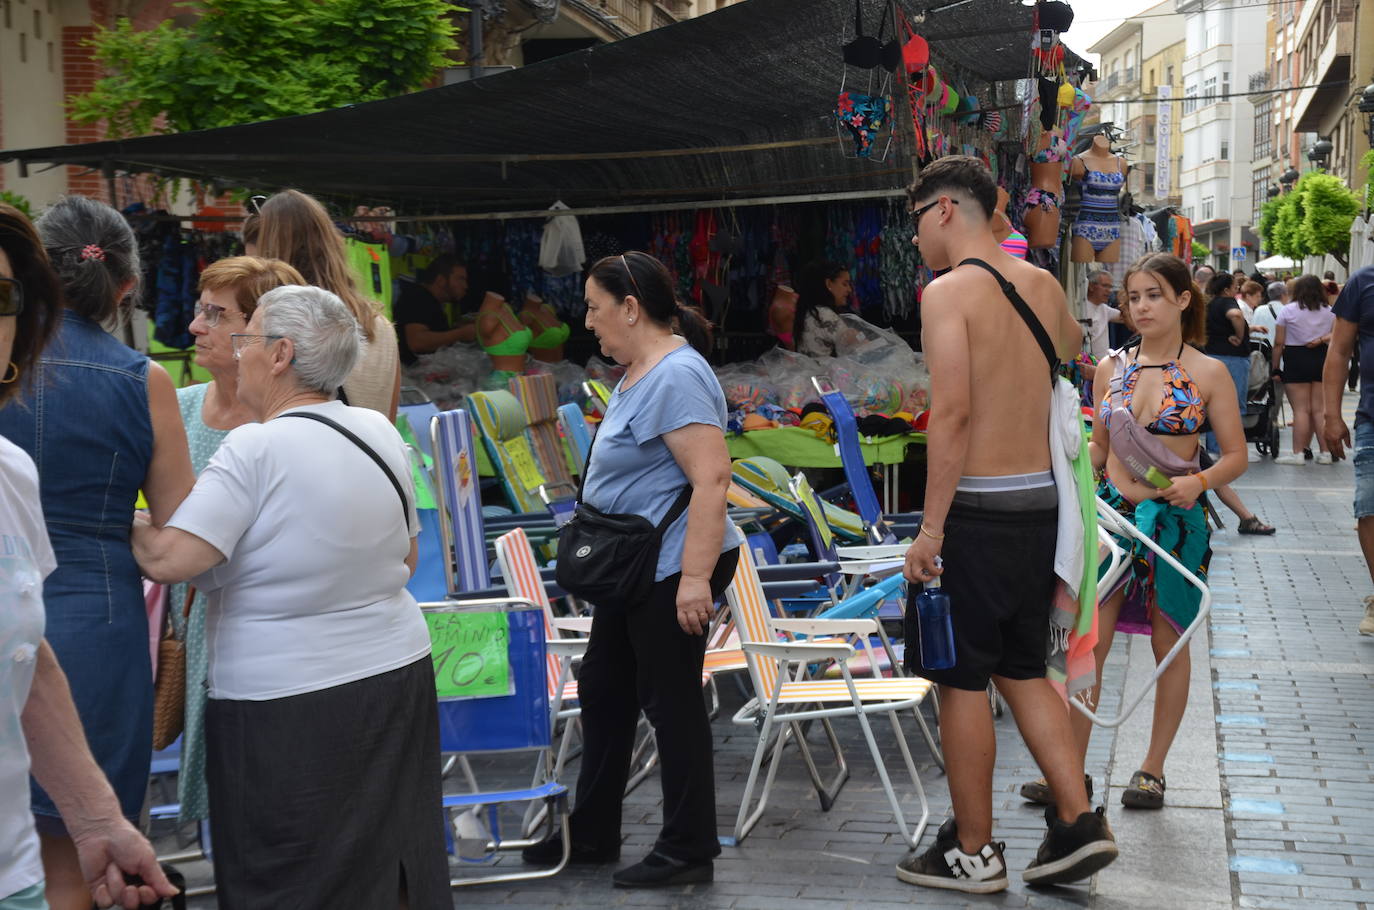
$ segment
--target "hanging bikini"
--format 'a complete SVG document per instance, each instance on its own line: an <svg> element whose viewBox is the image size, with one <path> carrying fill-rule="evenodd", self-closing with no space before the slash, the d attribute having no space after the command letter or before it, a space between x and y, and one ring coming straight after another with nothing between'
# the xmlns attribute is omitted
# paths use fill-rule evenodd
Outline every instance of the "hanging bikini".
<svg viewBox="0 0 1374 910"><path fill-rule="evenodd" d="M877 36L864 34L862 19L862 0L855 0L855 38L842 46L842 56L846 66L834 113L837 120L840 139L844 141L846 132L853 144L854 158L873 158L875 144L890 125L892 104L889 94L891 76L882 76L875 93L874 88L875 69L881 68L892 74L902 60L902 46L896 38L884 42L888 21L891 17L893 0L887 0ZM846 90L849 67L870 71L869 82L866 93ZM890 132L878 160L885 159L891 142Z"/></svg>

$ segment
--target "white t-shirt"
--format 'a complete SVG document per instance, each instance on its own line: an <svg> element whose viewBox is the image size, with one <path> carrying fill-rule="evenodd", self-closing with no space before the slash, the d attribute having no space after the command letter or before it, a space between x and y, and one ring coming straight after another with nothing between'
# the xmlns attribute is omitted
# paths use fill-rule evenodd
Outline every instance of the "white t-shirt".
<svg viewBox="0 0 1374 910"><path fill-rule="evenodd" d="M30 692L36 665L36 655L44 633L43 581L57 567L41 510L37 470L29 454L0 436L0 899L42 882L43 870L31 812L29 780L30 760L20 718Z"/></svg>
<svg viewBox="0 0 1374 910"><path fill-rule="evenodd" d="M1262 327L1268 329L1267 334L1263 334L1259 337L1266 338L1272 342L1275 334L1275 329L1278 315L1282 312L1284 305L1278 301L1267 301L1262 303L1255 309L1253 318L1248 320L1251 329Z"/></svg>
<svg viewBox="0 0 1374 910"><path fill-rule="evenodd" d="M1106 357L1109 351L1109 323L1120 320L1120 310L1105 304L1094 304L1090 302L1085 306L1090 323L1086 331L1090 354L1099 361Z"/></svg>
<svg viewBox="0 0 1374 910"><path fill-rule="evenodd" d="M264 424L248 424L232 430L168 524L198 536L218 549L227 560L193 580L208 595L207 630L209 696L217 699L268 700L322 690L407 666L430 652L428 630L417 604L405 587L410 575L404 561L418 527L408 455L399 435L382 414L333 402L288 410L317 412L348 428L385 460L407 496L406 509L378 465L337 430L312 420L280 416Z"/></svg>

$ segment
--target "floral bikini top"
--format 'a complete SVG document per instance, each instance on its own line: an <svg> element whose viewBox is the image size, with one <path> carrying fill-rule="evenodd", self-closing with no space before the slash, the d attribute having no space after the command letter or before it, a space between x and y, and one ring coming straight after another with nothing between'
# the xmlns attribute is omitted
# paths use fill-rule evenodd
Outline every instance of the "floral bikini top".
<svg viewBox="0 0 1374 910"><path fill-rule="evenodd" d="M1184 436L1199 433L1206 420L1206 406L1199 388L1178 362L1183 351L1181 347L1176 358L1160 366L1142 365L1133 359L1127 363L1124 370L1113 379L1110 391L1103 399L1100 416L1106 422L1114 405L1131 411L1134 391L1142 369L1161 369L1163 376L1163 397L1157 416L1144 428L1153 435Z"/></svg>

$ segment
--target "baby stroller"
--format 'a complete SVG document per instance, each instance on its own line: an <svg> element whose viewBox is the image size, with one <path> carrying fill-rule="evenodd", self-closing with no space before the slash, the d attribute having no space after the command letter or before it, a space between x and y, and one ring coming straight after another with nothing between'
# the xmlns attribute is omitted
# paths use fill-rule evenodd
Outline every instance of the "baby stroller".
<svg viewBox="0 0 1374 910"><path fill-rule="evenodd" d="M1251 340L1251 365L1247 395L1247 412L1242 419L1247 443L1254 443L1260 455L1275 459L1279 454L1279 419L1281 404L1271 369L1272 347L1268 339Z"/></svg>

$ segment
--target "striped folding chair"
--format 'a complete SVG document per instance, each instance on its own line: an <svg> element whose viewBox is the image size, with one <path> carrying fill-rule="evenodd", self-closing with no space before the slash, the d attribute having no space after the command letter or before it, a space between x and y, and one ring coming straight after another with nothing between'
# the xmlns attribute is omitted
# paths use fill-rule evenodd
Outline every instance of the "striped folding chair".
<svg viewBox="0 0 1374 910"><path fill-rule="evenodd" d="M884 678L878 675L870 638L876 626L875 620L775 620L770 617L752 553L741 547L739 563L727 597L744 649L756 695L734 716L734 723L757 727L758 740L734 831L735 842L743 840L765 813L787 739L795 740L824 812L829 810L850 772L830 724L833 719L850 716L859 723L902 838L912 849L919 843L930 816L928 803L898 716L917 708L933 688L929 681L912 677ZM886 714L920 803L921 817L915 828L907 828L903 807L895 791L868 719L872 714ZM846 663L856 652L848 643L778 642L779 631L810 636L840 632L856 635L875 669L873 678L854 679ZM803 722L821 720L839 769L830 784L822 780L804 735ZM840 680L809 679L805 676L808 665L836 661L842 671ZM754 793L771 744L771 760L755 806Z"/></svg>
<svg viewBox="0 0 1374 910"><path fill-rule="evenodd" d="M579 467L579 473L586 463L589 455L592 437L588 423L581 409L575 404L570 403L557 407L558 421L571 450L574 460Z"/></svg>
<svg viewBox="0 0 1374 910"><path fill-rule="evenodd" d="M522 406L527 422L526 435L545 481L543 499L573 498L576 488L558 428L557 391L556 379L551 373L526 376L518 376L509 381L510 389Z"/></svg>
<svg viewBox="0 0 1374 910"><path fill-rule="evenodd" d="M435 469L439 483L440 528L443 538L445 554L452 553L454 558L445 560L449 592L461 593L486 589L490 584L472 423L466 410L456 409L434 415L427 436L431 439Z"/></svg>

